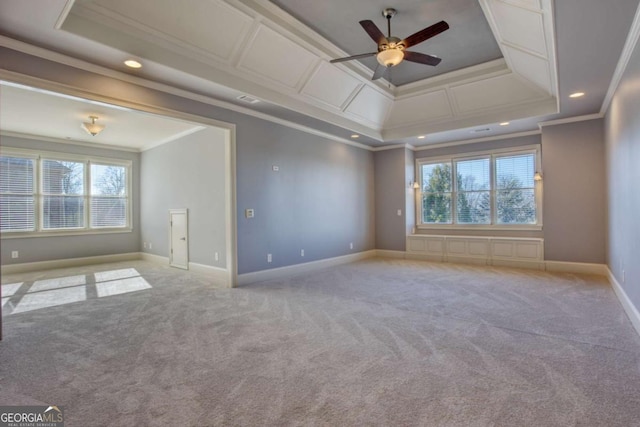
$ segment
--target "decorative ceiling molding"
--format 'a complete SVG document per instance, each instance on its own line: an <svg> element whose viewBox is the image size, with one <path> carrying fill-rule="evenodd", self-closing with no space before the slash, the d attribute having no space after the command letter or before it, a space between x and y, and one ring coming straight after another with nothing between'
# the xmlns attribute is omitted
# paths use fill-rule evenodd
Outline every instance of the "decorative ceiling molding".
<svg viewBox="0 0 640 427"><path fill-rule="evenodd" d="M399 87L369 80L370 70L357 62L329 64L329 58L349 55L267 0L192 0L192 7L184 7L172 0L96 0L90 2L76 1L61 25L62 29L190 74L243 92L267 102L361 134L380 141L390 141L428 133L558 112L556 63L555 56L552 0L479 0L505 58ZM178 25L183 22L192 22L190 26Z"/></svg>

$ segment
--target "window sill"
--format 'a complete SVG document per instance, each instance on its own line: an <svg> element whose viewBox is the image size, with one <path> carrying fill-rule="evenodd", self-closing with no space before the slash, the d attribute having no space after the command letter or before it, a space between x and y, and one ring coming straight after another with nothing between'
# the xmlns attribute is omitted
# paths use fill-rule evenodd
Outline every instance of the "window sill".
<svg viewBox="0 0 640 427"><path fill-rule="evenodd" d="M543 231L543 224L529 225L469 225L447 224L422 224L417 226L417 229L422 230L453 230L496 231Z"/></svg>
<svg viewBox="0 0 640 427"><path fill-rule="evenodd" d="M118 228L83 230L60 230L50 231L28 232L4 232L0 234L0 239L10 239L33 238L51 237L70 236L98 235L105 234L112 234L129 233L133 232L133 228L128 227L126 228Z"/></svg>

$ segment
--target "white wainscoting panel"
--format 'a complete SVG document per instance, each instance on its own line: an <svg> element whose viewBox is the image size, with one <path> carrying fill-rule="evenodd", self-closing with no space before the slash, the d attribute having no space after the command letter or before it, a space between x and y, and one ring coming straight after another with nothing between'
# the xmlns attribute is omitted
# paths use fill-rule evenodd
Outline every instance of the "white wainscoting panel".
<svg viewBox="0 0 640 427"><path fill-rule="evenodd" d="M409 235L406 242L407 254L409 258L439 259L443 261L449 261L470 262L491 265L505 265L544 269L543 239L535 238L517 238L462 236L410 235Z"/></svg>

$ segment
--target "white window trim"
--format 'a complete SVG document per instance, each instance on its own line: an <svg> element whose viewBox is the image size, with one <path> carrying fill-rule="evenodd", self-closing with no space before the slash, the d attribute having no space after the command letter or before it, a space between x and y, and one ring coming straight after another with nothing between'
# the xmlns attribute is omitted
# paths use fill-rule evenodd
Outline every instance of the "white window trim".
<svg viewBox="0 0 640 427"><path fill-rule="evenodd" d="M497 224L494 199L495 195L495 158L504 156L526 154L535 154L535 171L542 173L541 146L537 144L518 147L463 153L442 156L418 158L415 162L415 182L419 182L420 188L415 190L416 228L423 230L448 230L525 231L539 231L543 229L543 181L534 181L534 189L536 204L536 224ZM492 224L482 224L430 223L426 224L422 223L422 181L421 166L447 162L451 163L453 173L455 173L454 162L458 161L471 160L490 156L491 204L491 218ZM452 222L455 218L455 200L452 196ZM456 183L452 182L452 195L458 193L453 191Z"/></svg>
<svg viewBox="0 0 640 427"><path fill-rule="evenodd" d="M30 158L35 160L34 175L34 186L35 231L2 231L0 239L32 238L37 237L70 236L84 235L107 234L129 233L133 231L133 214L132 183L133 179L132 170L133 161L96 156L91 156L6 147L1 147L0 152L1 156ZM43 229L42 223L43 219L40 205L42 196L41 167L41 159L64 161L76 161L85 163L84 181L85 179L85 190L82 196L85 201L85 226L81 228L49 229ZM90 169L92 163L104 165L122 166L127 168L127 198L126 225L122 227L90 227L90 202L91 198L90 177Z"/></svg>

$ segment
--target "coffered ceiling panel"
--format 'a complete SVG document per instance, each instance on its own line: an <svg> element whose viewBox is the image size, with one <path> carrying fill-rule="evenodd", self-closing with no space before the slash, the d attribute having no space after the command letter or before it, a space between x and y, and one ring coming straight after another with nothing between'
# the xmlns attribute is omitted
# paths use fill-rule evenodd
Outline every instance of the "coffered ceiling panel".
<svg viewBox="0 0 640 427"><path fill-rule="evenodd" d="M171 0L101 0L96 2L82 2L83 7L105 15L136 28L176 44L182 47L212 54L219 59L229 60L251 26L252 18L223 2L215 0L182 0L178 2Z"/></svg>
<svg viewBox="0 0 640 427"><path fill-rule="evenodd" d="M461 114L468 114L493 108L504 107L547 98L547 94L527 83L523 79L512 73L505 75L461 85L451 88L451 92L455 101L455 104Z"/></svg>
<svg viewBox="0 0 640 427"><path fill-rule="evenodd" d="M382 93L365 85L351 102L345 111L349 115L354 116L358 119L364 119L371 126L381 129L393 101Z"/></svg>
<svg viewBox="0 0 640 427"><path fill-rule="evenodd" d="M512 4L527 8L534 9L532 10L537 10L541 8L540 0L507 0Z"/></svg>
<svg viewBox="0 0 640 427"><path fill-rule="evenodd" d="M302 79L308 76L313 66L318 62L318 58L310 52L273 29L261 24L255 33L244 53L238 67L261 77L277 82L292 88L296 88L302 83Z"/></svg>
<svg viewBox="0 0 640 427"><path fill-rule="evenodd" d="M396 101L393 106L392 111L385 126L392 128L418 122L431 122L444 119L449 119L453 117L453 111L445 89L425 94Z"/></svg>
<svg viewBox="0 0 640 427"><path fill-rule="evenodd" d="M359 80L353 77L346 72L326 62L322 62L315 72L303 88L302 93L314 100L325 104L337 109L342 109L347 101L362 84Z"/></svg>
<svg viewBox="0 0 640 427"><path fill-rule="evenodd" d="M545 57L548 55L546 44L542 13L513 5L501 0L490 0L489 4L502 41L512 44L520 48L540 55Z"/></svg>
<svg viewBox="0 0 640 427"><path fill-rule="evenodd" d="M552 85L552 80L550 74L550 68L547 60L534 55L531 55L517 49L507 46L505 47L506 53L510 60L512 65L513 71L530 81L542 89L546 90L548 94L553 94Z"/></svg>

